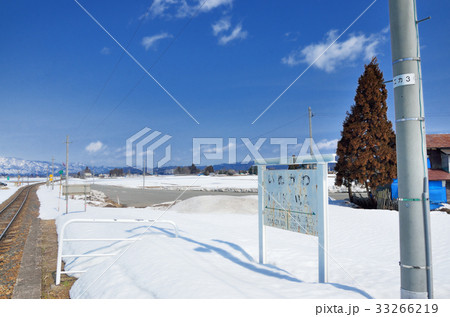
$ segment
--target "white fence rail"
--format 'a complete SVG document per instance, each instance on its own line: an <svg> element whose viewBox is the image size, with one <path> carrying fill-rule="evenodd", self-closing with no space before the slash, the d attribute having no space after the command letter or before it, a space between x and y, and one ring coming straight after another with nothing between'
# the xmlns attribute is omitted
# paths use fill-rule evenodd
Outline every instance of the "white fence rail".
<svg viewBox="0 0 450 317"><path fill-rule="evenodd" d="M165 224L169 224L175 229L175 235L178 239L178 228L175 222L164 220L140 219L71 219L64 223L61 229L60 234L58 238L58 254L57 259L56 282L55 284L59 286L60 282L61 274L78 273L83 273L86 271L61 271L61 264L63 258L92 257L105 257L114 256L118 254L62 254L63 250L63 246L64 242L91 241L136 241L141 239L139 238L78 238L64 239L64 233L67 226L74 223L133 223L148 224L149 227L156 223Z"/></svg>

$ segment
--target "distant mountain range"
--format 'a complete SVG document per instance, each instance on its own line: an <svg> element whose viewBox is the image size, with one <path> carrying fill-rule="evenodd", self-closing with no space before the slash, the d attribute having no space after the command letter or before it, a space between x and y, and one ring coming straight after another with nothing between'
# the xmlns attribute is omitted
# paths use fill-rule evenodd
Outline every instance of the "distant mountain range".
<svg viewBox="0 0 450 317"><path fill-rule="evenodd" d="M27 160L15 158L0 157L0 175L14 175L18 173L22 175L34 176L45 176L52 171L52 162ZM109 171L117 167L101 166L94 166L83 163L69 163L69 174L75 174L83 170L88 166L90 170L96 174L108 174ZM240 171L242 170L247 171L254 163L250 162L246 164L235 163L237 164L221 164L213 165L215 171L232 169L236 171ZM158 174L173 174L173 170L178 166L166 166L168 167L155 168L154 171ZM139 174L143 172L139 169L128 167L120 167L118 168L123 168L125 174L131 173L134 174ZM55 174L61 170L65 171L65 167L61 164L55 162L54 167ZM207 166L197 166L198 169L202 170ZM329 168L334 169L334 163L330 163Z"/></svg>
<svg viewBox="0 0 450 317"><path fill-rule="evenodd" d="M22 175L27 175L46 176L47 174L52 172L52 162L40 161L27 160L15 158L0 157L0 175L14 175L18 173ZM69 173L71 174L80 172L86 168L87 164L79 163L69 163ZM92 170L93 168L95 173L107 173L113 168L101 166L99 167L88 166ZM65 170L65 167L61 164L55 162L54 167L55 174L61 170Z"/></svg>
<svg viewBox="0 0 450 317"><path fill-rule="evenodd" d="M0 157L0 175L14 175L18 173L22 175L34 176L45 176L52 171L52 163L47 161L26 160L24 159L8 157ZM75 174L83 170L87 167L96 174L107 174L111 170L115 168L122 168L125 174L131 173L134 174L139 174L143 172L139 169L128 167L93 166L83 163L69 163L69 174ZM214 165L214 170L218 171L222 169L224 170L233 169L237 171L242 170L248 170L252 163L245 164L222 164ZM159 168L155 168L154 171L158 174L172 174L174 169L178 166L167 166ZM60 163L54 162L54 171L56 175L61 170L65 171L65 167ZM202 171L206 166L197 166Z"/></svg>

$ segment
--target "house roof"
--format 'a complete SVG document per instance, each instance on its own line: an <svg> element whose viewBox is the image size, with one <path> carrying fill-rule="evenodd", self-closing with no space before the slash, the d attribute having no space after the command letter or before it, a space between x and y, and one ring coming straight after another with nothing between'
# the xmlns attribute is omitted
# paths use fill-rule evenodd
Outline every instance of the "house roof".
<svg viewBox="0 0 450 317"><path fill-rule="evenodd" d="M450 148L450 134L430 134L426 135L426 142L427 148Z"/></svg>
<svg viewBox="0 0 450 317"><path fill-rule="evenodd" d="M446 180L450 181L450 173L445 172L447 171L440 170L436 170L428 169L428 177L430 181L433 181Z"/></svg>

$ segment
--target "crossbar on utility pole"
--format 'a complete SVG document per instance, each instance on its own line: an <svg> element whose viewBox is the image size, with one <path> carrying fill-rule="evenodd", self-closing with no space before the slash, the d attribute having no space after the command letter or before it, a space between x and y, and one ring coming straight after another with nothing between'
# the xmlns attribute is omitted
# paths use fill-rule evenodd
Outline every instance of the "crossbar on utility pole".
<svg viewBox="0 0 450 317"><path fill-rule="evenodd" d="M396 125L397 170L398 180L399 212L400 242L401 298L433 298L431 254L431 246L429 228L429 217L428 178L426 144L426 137L424 121L420 51L416 9L415 0L389 0L390 25L393 68L393 77Z"/></svg>

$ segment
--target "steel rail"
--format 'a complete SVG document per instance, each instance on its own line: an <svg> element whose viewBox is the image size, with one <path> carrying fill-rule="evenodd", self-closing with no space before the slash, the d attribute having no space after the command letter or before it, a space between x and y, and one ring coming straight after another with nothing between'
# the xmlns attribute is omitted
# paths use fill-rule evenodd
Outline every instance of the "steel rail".
<svg viewBox="0 0 450 317"><path fill-rule="evenodd" d="M4 208L2 210L0 213L2 212L9 207L12 203L16 201L20 195L21 194L23 193L26 188L27 190L27 192L25 197L20 206L14 215L11 220L3 231L0 236L0 241L5 236L8 230L20 212L23 208L23 207L26 202L27 201L30 190L34 185L29 186L25 187L24 187L18 195Z"/></svg>
<svg viewBox="0 0 450 317"><path fill-rule="evenodd" d="M19 196L27 187L24 187L19 190L21 191L18 191L15 197L1 210L0 209L0 214L5 210L13 203L16 201ZM32 184L31 186L33 186Z"/></svg>

